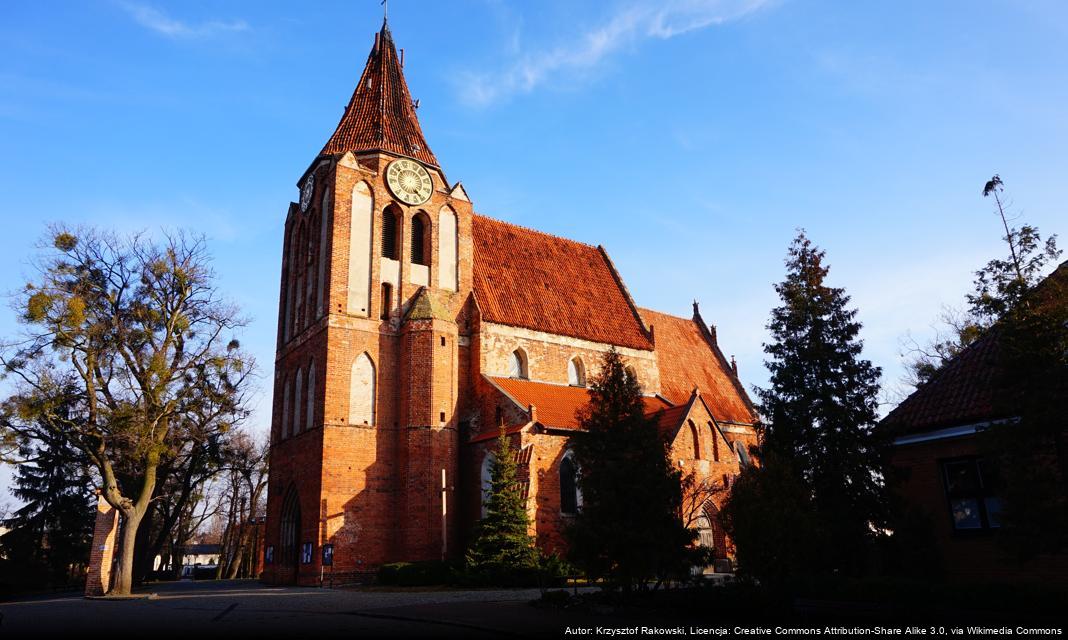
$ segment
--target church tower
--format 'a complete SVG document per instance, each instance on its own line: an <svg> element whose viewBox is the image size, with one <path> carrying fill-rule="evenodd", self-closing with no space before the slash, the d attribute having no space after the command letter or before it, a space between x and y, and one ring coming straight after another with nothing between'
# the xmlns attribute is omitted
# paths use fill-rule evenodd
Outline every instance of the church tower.
<svg viewBox="0 0 1068 640"><path fill-rule="evenodd" d="M284 235L275 370L264 579L272 583L318 584L321 576L354 576L391 561L437 559L458 555L457 511L458 417L468 392L465 384L470 360L466 306L472 303L472 206L459 183L451 186L423 134L390 30L383 22L353 95L333 135L297 183L300 201L289 206Z"/></svg>

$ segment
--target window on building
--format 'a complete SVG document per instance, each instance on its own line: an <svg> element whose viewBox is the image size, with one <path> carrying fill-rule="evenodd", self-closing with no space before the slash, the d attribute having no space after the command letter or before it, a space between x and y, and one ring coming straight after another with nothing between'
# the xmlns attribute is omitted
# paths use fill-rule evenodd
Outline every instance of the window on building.
<svg viewBox="0 0 1068 640"><path fill-rule="evenodd" d="M633 366L628 366L624 369L626 374L629 379L637 381L638 379L636 371Z"/></svg>
<svg viewBox="0 0 1068 640"><path fill-rule="evenodd" d="M289 380L284 377L282 382L283 388L283 405L281 423L281 439L285 439L289 436L290 424L290 393Z"/></svg>
<svg viewBox="0 0 1068 640"><path fill-rule="evenodd" d="M376 387L375 366L366 352L358 356L353 362L350 373L349 424L375 424L376 400Z"/></svg>
<svg viewBox="0 0 1068 640"><path fill-rule="evenodd" d="M714 549L716 545L715 542L715 534L712 522L705 514L701 514L695 521L694 526L698 533L698 544L707 549Z"/></svg>
<svg viewBox="0 0 1068 640"><path fill-rule="evenodd" d="M568 453L561 461L559 467L560 507L561 512L565 514L576 514L581 506L581 495L578 487L577 468L572 454Z"/></svg>
<svg viewBox="0 0 1068 640"><path fill-rule="evenodd" d="M735 452L738 458L740 469L744 469L750 466L751 463L746 445L743 441L739 440L734 443Z"/></svg>
<svg viewBox="0 0 1068 640"><path fill-rule="evenodd" d="M292 433L295 435L300 433L302 421L301 420L302 413L301 409L302 405L302 399L303 379L302 370L298 368L295 376L294 383L293 428Z"/></svg>
<svg viewBox="0 0 1068 640"><path fill-rule="evenodd" d="M308 374L308 380L306 404L306 414L305 428L310 429L314 426L314 421L316 390L315 388L316 374L314 359L309 365Z"/></svg>
<svg viewBox="0 0 1068 640"><path fill-rule="evenodd" d="M413 217L411 225L411 262L414 264L425 265L429 265L429 253L427 244L429 232L426 216L422 213L418 213Z"/></svg>
<svg viewBox="0 0 1068 640"><path fill-rule="evenodd" d="M693 457L694 460L700 460L701 458L700 444L698 431L695 425L692 421L688 421L688 424L691 436Z"/></svg>
<svg viewBox="0 0 1068 640"><path fill-rule="evenodd" d="M713 459L716 463L720 461L719 453L719 435L715 426L710 421L708 425L712 443Z"/></svg>
<svg viewBox="0 0 1068 640"><path fill-rule="evenodd" d="M528 379L527 358L525 352L521 349L517 349L511 353L509 361L509 376L513 378L524 379Z"/></svg>
<svg viewBox="0 0 1068 640"><path fill-rule="evenodd" d="M491 478L493 465L495 460L495 456L491 450L485 454L481 467L480 479L481 483L481 513L482 517L486 516L490 497L492 490Z"/></svg>
<svg viewBox="0 0 1068 640"><path fill-rule="evenodd" d="M380 318L387 321L390 317L393 304L392 301L392 284L384 282L381 285L381 311Z"/></svg>
<svg viewBox="0 0 1068 640"><path fill-rule="evenodd" d="M943 477L952 523L955 530L962 531L991 529L1000 527L1001 501L997 494L1000 484L996 466L982 458L974 457L943 461L942 465Z"/></svg>
<svg viewBox="0 0 1068 640"><path fill-rule="evenodd" d="M397 227L398 229L398 213L397 208L391 205L383 211L382 252L382 256L389 259L398 260Z"/></svg>
<svg viewBox="0 0 1068 640"><path fill-rule="evenodd" d="M568 363L568 377L569 385L573 386L586 387L586 378L584 364L580 357L575 356Z"/></svg>

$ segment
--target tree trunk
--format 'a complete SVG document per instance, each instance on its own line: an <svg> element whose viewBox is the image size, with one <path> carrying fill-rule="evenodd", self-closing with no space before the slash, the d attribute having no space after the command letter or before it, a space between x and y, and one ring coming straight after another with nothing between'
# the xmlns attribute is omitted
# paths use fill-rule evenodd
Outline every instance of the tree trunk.
<svg viewBox="0 0 1068 640"><path fill-rule="evenodd" d="M144 514L136 509L132 509L124 515L123 522L121 553L112 588L107 595L130 595L132 591L132 581L134 568L135 546L140 523Z"/></svg>

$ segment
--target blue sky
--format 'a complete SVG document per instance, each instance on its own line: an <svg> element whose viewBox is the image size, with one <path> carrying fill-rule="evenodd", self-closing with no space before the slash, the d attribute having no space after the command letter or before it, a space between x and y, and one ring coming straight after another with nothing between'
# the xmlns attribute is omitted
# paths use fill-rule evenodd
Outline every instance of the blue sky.
<svg viewBox="0 0 1068 640"><path fill-rule="evenodd" d="M847 288L860 312L867 354L893 385L901 376L899 345L906 332L927 336L942 304L960 304L976 267L1001 253L999 222L979 192L992 173L1001 173L1018 214L1047 233L1064 233L1068 162L1068 6L1059 2L824 2L816 0L504 1L431 2L394 0L388 9L395 41L406 50L406 73L426 135L450 180L462 180L480 213L595 244L605 245L639 305L686 316L695 297L749 386L766 382L761 346L786 246L799 226L829 253L832 284ZM221 288L255 319L242 338L271 378L282 224L297 180L334 129L365 61L383 11L377 1L293 3L124 1L9 4L0 23L0 291L13 292L25 282L33 249L47 222L62 221L133 230L186 227L210 237ZM18 328L12 312L2 312L0 335L11 336ZM265 383L257 421L263 429L270 398Z"/></svg>

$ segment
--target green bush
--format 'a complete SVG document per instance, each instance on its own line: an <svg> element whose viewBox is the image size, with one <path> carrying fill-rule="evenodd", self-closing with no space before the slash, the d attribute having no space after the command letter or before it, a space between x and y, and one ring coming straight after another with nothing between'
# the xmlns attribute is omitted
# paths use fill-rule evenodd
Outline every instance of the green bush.
<svg viewBox="0 0 1068 640"><path fill-rule="evenodd" d="M379 569L377 577L378 584L390 586L424 586L450 584L456 581L456 573L451 564L441 561L421 561L419 562L401 562L382 565Z"/></svg>

